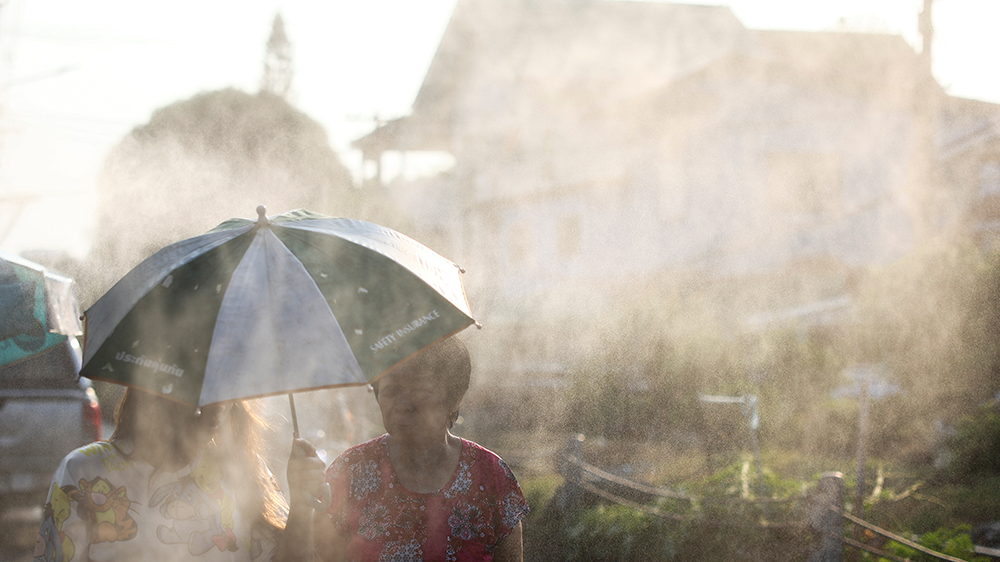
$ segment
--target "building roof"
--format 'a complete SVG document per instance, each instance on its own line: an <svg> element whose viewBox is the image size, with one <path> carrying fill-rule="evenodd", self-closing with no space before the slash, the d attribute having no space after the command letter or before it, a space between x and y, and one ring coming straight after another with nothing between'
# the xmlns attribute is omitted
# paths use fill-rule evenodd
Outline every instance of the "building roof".
<svg viewBox="0 0 1000 562"><path fill-rule="evenodd" d="M503 82L542 98L601 104L661 88L677 78L720 58L746 40L746 31L728 7L613 0L459 0L413 106L412 115L391 122L353 144L364 151L401 150L442 150L450 143L451 125L463 109L460 97L463 90Z"/></svg>
<svg viewBox="0 0 1000 562"><path fill-rule="evenodd" d="M690 85L721 76L752 76L852 95L910 110L921 70L918 56L900 35L860 32L818 32L745 29L728 7L622 0L459 0L415 101L411 115L387 122L352 144L368 154L391 150L426 150L453 151L455 122L488 112L523 111L524 105L558 107L560 111L610 111L619 116L622 109L639 104L641 114L658 105L673 106L672 94ZM968 143L997 136L996 105L949 99L935 82L934 87L946 102L940 109L939 145L947 152L961 152ZM478 97L480 106L462 94Z"/></svg>

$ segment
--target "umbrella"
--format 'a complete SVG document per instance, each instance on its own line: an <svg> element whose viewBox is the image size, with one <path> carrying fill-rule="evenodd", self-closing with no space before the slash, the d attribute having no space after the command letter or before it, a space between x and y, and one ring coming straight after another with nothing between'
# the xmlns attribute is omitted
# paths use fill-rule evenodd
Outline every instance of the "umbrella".
<svg viewBox="0 0 1000 562"><path fill-rule="evenodd" d="M374 223L326 216L302 209L268 218L262 205L257 220L231 219L204 234L165 247L132 269L85 313L84 359L81 376L146 389L197 406L223 401L342 386L366 384L420 350L475 323L465 295L458 266L405 235Z"/></svg>
<svg viewBox="0 0 1000 562"><path fill-rule="evenodd" d="M50 270L38 264L11 254L0 252L0 366L20 361L39 354L67 341L67 337L81 334L80 314L78 302L73 291L73 280Z"/></svg>

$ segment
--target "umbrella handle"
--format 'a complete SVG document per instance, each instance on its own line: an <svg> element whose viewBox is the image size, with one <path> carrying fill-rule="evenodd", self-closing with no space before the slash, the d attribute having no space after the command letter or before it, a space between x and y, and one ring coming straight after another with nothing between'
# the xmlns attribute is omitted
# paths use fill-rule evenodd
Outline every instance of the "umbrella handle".
<svg viewBox="0 0 1000 562"><path fill-rule="evenodd" d="M318 497L315 496L311 498L312 508L317 511L326 511L330 506L332 499L331 487L329 483L324 483L319 489Z"/></svg>
<svg viewBox="0 0 1000 562"><path fill-rule="evenodd" d="M326 511L330 506L332 499L331 489L329 483L324 483L319 489L318 497L314 496L310 498L312 508L317 511ZM291 416L293 425L293 439L299 439L299 431L293 393L288 394L289 399Z"/></svg>
<svg viewBox="0 0 1000 562"><path fill-rule="evenodd" d="M291 417L293 425L293 438L297 439L300 437L295 406L293 395L292 393L287 394L289 398Z"/></svg>

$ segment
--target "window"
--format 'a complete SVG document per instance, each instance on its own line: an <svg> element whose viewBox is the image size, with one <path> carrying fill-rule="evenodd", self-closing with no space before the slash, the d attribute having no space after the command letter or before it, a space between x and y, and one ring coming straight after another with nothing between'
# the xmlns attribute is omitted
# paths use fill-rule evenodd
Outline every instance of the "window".
<svg viewBox="0 0 1000 562"><path fill-rule="evenodd" d="M819 153L770 153L767 158L767 175L769 200L775 210L786 213L816 215L822 214L831 215L841 211L841 159L839 155Z"/></svg>

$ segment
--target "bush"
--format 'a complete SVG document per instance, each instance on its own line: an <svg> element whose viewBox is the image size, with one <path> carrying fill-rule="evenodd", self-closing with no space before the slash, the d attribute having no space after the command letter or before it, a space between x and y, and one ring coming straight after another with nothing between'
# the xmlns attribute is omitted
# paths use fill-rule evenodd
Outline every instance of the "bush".
<svg viewBox="0 0 1000 562"><path fill-rule="evenodd" d="M567 531L568 544L567 560L577 562L622 562L638 560L672 560L678 548L677 543L682 525L620 505L599 505L581 513Z"/></svg>
<svg viewBox="0 0 1000 562"><path fill-rule="evenodd" d="M931 550L972 562L989 562L990 557L975 555L969 532L971 528L968 524L952 528L943 528L919 536L915 542ZM887 553L916 562L938 562L940 558L925 554L913 548L894 541L889 541L884 548ZM870 556L866 560L876 560L880 562L891 562L885 558L875 558Z"/></svg>
<svg viewBox="0 0 1000 562"><path fill-rule="evenodd" d="M977 477L988 477L1000 475L1000 455L995 454L1000 447L1000 415L995 404L981 409L978 414L963 418L958 424L955 432L948 440L952 460L947 469L952 479L961 480Z"/></svg>

